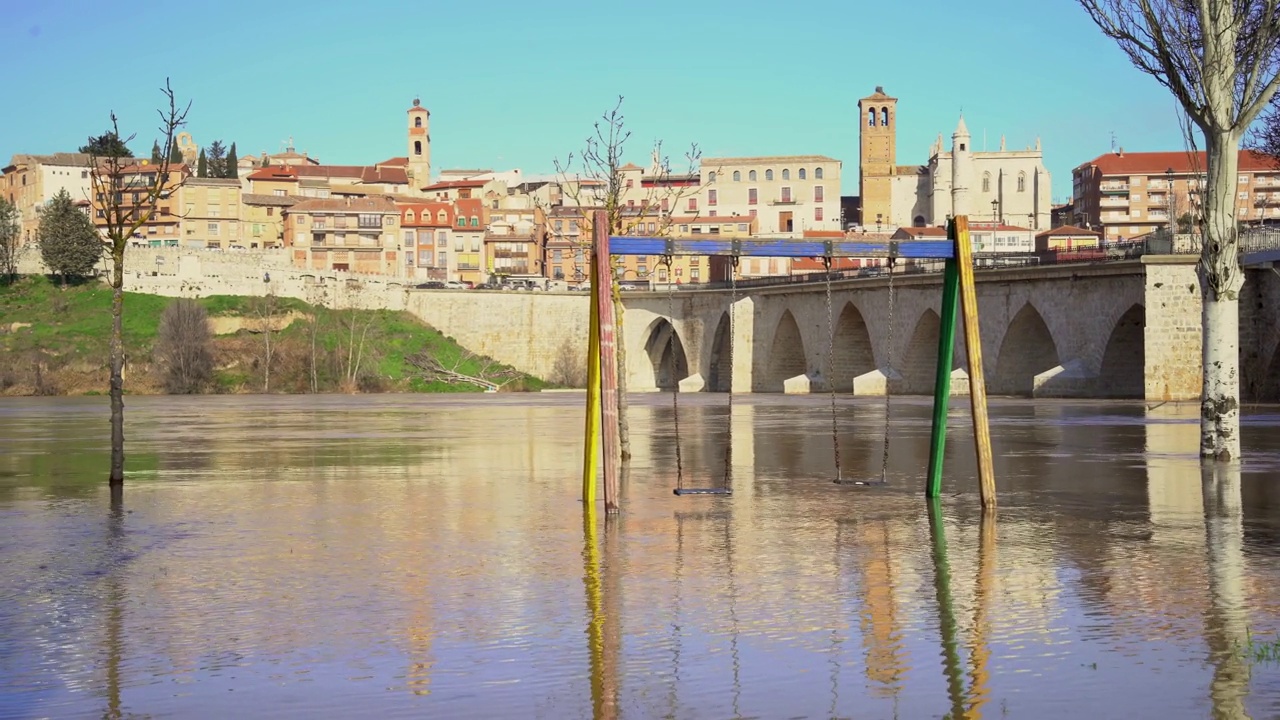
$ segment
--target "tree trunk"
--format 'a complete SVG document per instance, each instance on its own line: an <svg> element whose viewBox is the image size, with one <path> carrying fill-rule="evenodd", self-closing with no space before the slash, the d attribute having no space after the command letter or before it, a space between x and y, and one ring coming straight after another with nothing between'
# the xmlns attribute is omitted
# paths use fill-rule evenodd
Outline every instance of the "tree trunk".
<svg viewBox="0 0 1280 720"><path fill-rule="evenodd" d="M628 407L627 396L627 356L625 348L623 325L624 310L616 284L613 293L613 300L615 316L615 323L617 379L617 394L619 437L620 457L623 462L628 462L632 456L630 447L629 426L627 416Z"/></svg>
<svg viewBox="0 0 1280 720"><path fill-rule="evenodd" d="M1201 428L1201 456L1225 460L1240 459L1239 412L1239 291L1243 284L1243 273L1239 262L1236 211L1239 135L1231 130L1206 133L1208 153L1203 245L1199 268L1204 288L1202 320L1203 350L1203 369Z"/></svg>
<svg viewBox="0 0 1280 720"><path fill-rule="evenodd" d="M122 335L124 246L121 242L112 252L113 267L111 281L112 293L112 324L109 347L110 355L110 369L109 392L111 415L111 458L109 482L113 498L122 491L124 459L123 404L123 339Z"/></svg>

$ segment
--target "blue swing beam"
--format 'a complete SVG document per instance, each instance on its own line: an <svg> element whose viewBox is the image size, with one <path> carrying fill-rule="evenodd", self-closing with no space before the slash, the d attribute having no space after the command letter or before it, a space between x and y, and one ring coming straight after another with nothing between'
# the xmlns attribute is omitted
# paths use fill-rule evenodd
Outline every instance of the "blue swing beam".
<svg viewBox="0 0 1280 720"><path fill-rule="evenodd" d="M735 239L708 239L684 237L657 237L611 236L609 240L610 255L628 255L684 256L691 255L749 257L829 258L891 257L905 259L951 259L955 257L954 240L893 241L879 242L848 240Z"/></svg>

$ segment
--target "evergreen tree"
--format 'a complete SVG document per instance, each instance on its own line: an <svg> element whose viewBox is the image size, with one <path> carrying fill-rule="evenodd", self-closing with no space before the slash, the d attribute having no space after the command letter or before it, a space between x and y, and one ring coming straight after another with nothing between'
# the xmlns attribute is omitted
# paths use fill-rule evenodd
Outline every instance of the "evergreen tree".
<svg viewBox="0 0 1280 720"><path fill-rule="evenodd" d="M170 164L178 164L183 162L184 158L181 150L178 145L176 138L171 145L169 158Z"/></svg>
<svg viewBox="0 0 1280 720"><path fill-rule="evenodd" d="M158 142L159 141L154 141L151 153L151 162L154 164L158 164L162 162L163 158Z"/></svg>
<svg viewBox="0 0 1280 720"><path fill-rule="evenodd" d="M226 177L226 164L227 148L222 144L220 140L214 140L207 148L207 176L213 178L221 178Z"/></svg>
<svg viewBox="0 0 1280 720"><path fill-rule="evenodd" d="M91 136L87 144L79 148L79 152L90 154L100 158L111 157L131 157L131 152L123 140L115 132L109 131L99 136Z"/></svg>
<svg viewBox="0 0 1280 720"><path fill-rule="evenodd" d="M70 195L63 188L41 209L38 237L42 258L47 267L60 276L64 285L68 276L79 277L90 275L103 256L104 246L98 232L86 214L74 205Z"/></svg>
<svg viewBox="0 0 1280 720"><path fill-rule="evenodd" d="M261 167L265 168L270 166L270 158L264 153L261 165Z"/></svg>
<svg viewBox="0 0 1280 720"><path fill-rule="evenodd" d="M197 171L196 176L199 178L204 178L208 176L208 162L205 151L202 147L198 158Z"/></svg>
<svg viewBox="0 0 1280 720"><path fill-rule="evenodd" d="M234 179L238 178L238 161L235 142L233 142L230 147L229 151L226 158L226 171L222 177L227 178Z"/></svg>

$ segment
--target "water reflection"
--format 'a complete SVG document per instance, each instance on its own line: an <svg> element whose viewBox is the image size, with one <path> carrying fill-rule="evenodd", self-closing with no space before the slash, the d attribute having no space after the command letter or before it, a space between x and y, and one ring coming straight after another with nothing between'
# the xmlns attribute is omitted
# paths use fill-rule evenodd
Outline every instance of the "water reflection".
<svg viewBox="0 0 1280 720"><path fill-rule="evenodd" d="M894 398L889 487L864 491L834 485L830 410L826 398L751 397L681 398L681 439L689 472L717 482L731 445L734 496L675 498L669 397L638 396L632 407L634 459L622 483L624 514L583 518L579 495L581 398L502 396L479 398L283 398L137 399L131 404L129 490L123 507L106 502L101 402L40 399L0 405L0 548L9 571L0 576L0 716L445 716L592 718L705 717L1247 717L1274 716L1280 707L1277 669L1250 664L1236 651L1249 635L1270 638L1280 627L1280 566L1276 565L1273 472L1280 464L1277 416L1249 415L1244 467L1200 466L1194 407L997 401L992 412L1001 500L1000 518L980 512L965 404L952 408L944 497L928 505L921 498L929 430L928 403ZM882 403L840 399L837 432L846 472L879 474Z"/></svg>

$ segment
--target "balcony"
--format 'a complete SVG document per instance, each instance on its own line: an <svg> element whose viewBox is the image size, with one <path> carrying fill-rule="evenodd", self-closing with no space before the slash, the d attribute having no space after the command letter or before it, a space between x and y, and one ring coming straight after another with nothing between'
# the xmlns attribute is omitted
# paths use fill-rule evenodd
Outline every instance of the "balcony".
<svg viewBox="0 0 1280 720"><path fill-rule="evenodd" d="M1125 196L1104 197L1100 199L1100 206L1106 208L1118 208L1127 207L1129 203L1129 199L1128 195L1123 195Z"/></svg>
<svg viewBox="0 0 1280 720"><path fill-rule="evenodd" d="M771 200L766 204L773 206L781 205L788 206L792 206L802 204L795 196L787 198L780 198Z"/></svg>
<svg viewBox="0 0 1280 720"><path fill-rule="evenodd" d="M1255 195L1254 202L1254 207L1265 207L1280 206L1280 193L1259 193Z"/></svg>
<svg viewBox="0 0 1280 720"><path fill-rule="evenodd" d="M1102 183L1100 186L1100 192L1104 194L1117 194L1122 193L1126 195L1129 193L1129 183L1112 183Z"/></svg>

